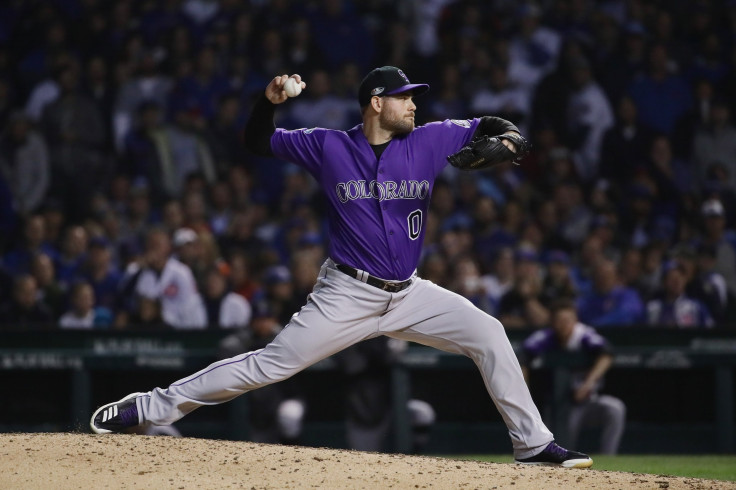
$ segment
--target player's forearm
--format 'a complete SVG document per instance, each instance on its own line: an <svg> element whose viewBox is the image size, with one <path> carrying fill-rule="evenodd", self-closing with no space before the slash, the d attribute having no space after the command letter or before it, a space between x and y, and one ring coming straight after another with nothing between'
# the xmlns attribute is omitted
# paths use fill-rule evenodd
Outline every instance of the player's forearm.
<svg viewBox="0 0 736 490"><path fill-rule="evenodd" d="M585 379L585 383L591 385L593 384L603 377L612 364L613 357L609 354L601 354L596 360L594 364Z"/></svg>
<svg viewBox="0 0 736 490"><path fill-rule="evenodd" d="M244 133L244 142L247 149L257 155L264 156L273 156L270 140L275 131L274 117L275 111L275 105L269 101L267 97L264 95L259 97L247 122Z"/></svg>

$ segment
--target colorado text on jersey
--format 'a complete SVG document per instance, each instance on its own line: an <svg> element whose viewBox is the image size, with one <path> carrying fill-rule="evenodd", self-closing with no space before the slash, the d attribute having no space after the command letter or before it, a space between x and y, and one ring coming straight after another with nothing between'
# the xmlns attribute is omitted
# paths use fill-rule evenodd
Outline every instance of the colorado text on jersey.
<svg viewBox="0 0 736 490"><path fill-rule="evenodd" d="M336 186L336 193L339 200L344 203L349 200L364 199L377 199L380 201L398 199L426 199L429 193L430 185L427 180L418 181L414 180L403 180L398 183L393 181L388 181L380 182L373 180L367 183L365 180L349 180L351 181L338 183Z"/></svg>

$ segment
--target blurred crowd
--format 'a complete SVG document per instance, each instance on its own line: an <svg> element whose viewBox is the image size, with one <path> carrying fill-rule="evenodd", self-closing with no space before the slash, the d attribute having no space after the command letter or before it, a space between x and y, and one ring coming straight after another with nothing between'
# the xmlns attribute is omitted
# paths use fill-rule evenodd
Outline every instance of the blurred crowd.
<svg viewBox="0 0 736 490"><path fill-rule="evenodd" d="M593 326L724 327L736 325L736 33L735 0L542 0L535 2L504 0L357 1L339 0L5 0L0 9L0 328L232 328L250 325L268 339L304 303L326 254L325 206L310 176L291 163L253 156L243 149L243 128L254 99L277 73L301 73L309 88L279 108L276 124L288 128L320 126L345 130L360 122L356 91L362 76L375 66L399 65L414 82L429 82L431 91L416 100L418 122L495 115L513 121L535 146L523 164L471 175L448 167L434 187L419 275L461 294L511 328L548 326L554 301L574 301L580 321Z"/></svg>

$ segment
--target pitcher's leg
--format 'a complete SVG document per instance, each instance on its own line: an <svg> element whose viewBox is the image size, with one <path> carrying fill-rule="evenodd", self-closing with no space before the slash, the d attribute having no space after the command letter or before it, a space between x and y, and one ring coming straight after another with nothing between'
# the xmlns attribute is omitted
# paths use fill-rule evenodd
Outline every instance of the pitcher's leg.
<svg viewBox="0 0 736 490"><path fill-rule="evenodd" d="M407 295L399 300L393 309L379 321L380 332L389 336L416 342L449 352L462 354L471 358L479 368L489 394L506 423L513 445L515 458L524 458L537 454L554 439L544 423L525 383L519 363L503 327L499 321L476 308L467 299L419 278Z"/></svg>
<svg viewBox="0 0 736 490"><path fill-rule="evenodd" d="M138 409L142 422L158 425L171 424L200 406L223 403L251 390L288 378L309 366L375 333L376 320L364 320L348 323L337 323L331 318L326 318L322 309L310 302L291 321L273 341L264 348L219 361L188 377L175 382L165 389L157 388L137 398Z"/></svg>

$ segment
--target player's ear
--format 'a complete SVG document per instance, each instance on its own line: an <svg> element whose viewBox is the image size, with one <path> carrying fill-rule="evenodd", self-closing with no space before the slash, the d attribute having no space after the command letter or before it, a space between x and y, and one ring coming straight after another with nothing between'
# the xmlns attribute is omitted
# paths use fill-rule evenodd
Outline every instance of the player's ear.
<svg viewBox="0 0 736 490"><path fill-rule="evenodd" d="M381 111L383 99L382 98L377 96L373 96L371 99L370 104L373 109L378 113L382 112Z"/></svg>

